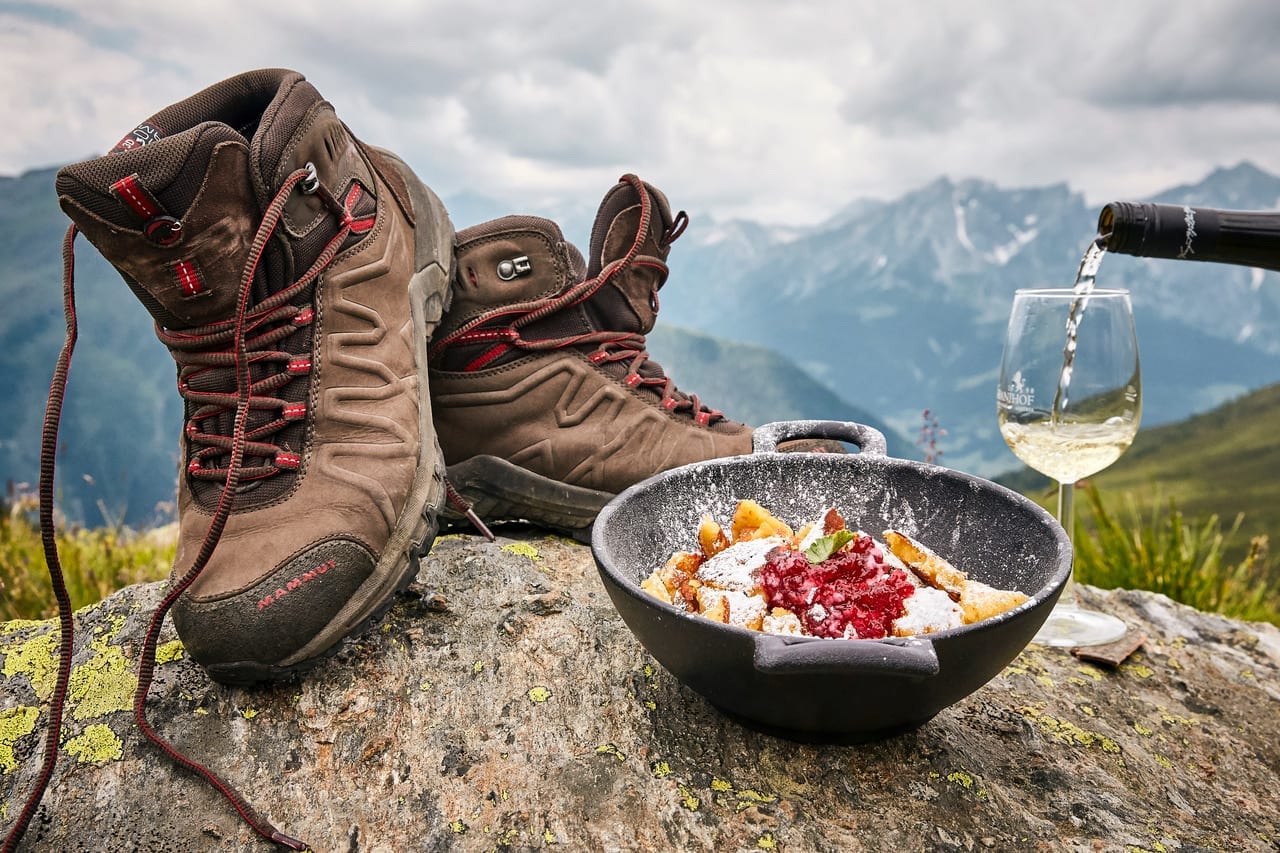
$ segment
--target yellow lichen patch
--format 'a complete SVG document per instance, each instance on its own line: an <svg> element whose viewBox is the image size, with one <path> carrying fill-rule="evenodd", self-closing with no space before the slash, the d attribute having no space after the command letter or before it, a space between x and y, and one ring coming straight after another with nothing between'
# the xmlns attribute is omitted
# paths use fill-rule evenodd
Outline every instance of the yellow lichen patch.
<svg viewBox="0 0 1280 853"><path fill-rule="evenodd" d="M462 820L456 819L449 824L451 830L456 834L463 834L468 831L468 827Z"/></svg>
<svg viewBox="0 0 1280 853"><path fill-rule="evenodd" d="M1257 676L1252 669L1247 668L1241 670L1239 674L1242 679L1251 680L1257 680Z"/></svg>
<svg viewBox="0 0 1280 853"><path fill-rule="evenodd" d="M1057 686L1054 681L1047 675L1038 675L1033 679L1040 685L1048 689L1052 689Z"/></svg>
<svg viewBox="0 0 1280 853"><path fill-rule="evenodd" d="M1029 707L1019 708L1021 714L1032 721L1046 734L1054 740L1064 744L1088 747L1098 746L1104 751L1110 753L1120 753L1120 746L1113 740L1103 735L1085 730L1068 721L1062 720Z"/></svg>
<svg viewBox="0 0 1280 853"><path fill-rule="evenodd" d="M711 784L711 790L718 792L731 792L733 789L732 785L729 781L713 777Z"/></svg>
<svg viewBox="0 0 1280 853"><path fill-rule="evenodd" d="M241 717L247 720L253 720L259 713L256 709L250 708L246 708L241 711Z"/></svg>
<svg viewBox="0 0 1280 853"><path fill-rule="evenodd" d="M82 734L68 740L64 746L64 750L75 757L80 764L101 766L110 761L122 759L123 753L123 744L120 738L105 724L93 724L86 727Z"/></svg>
<svg viewBox="0 0 1280 853"><path fill-rule="evenodd" d="M688 785L682 783L677 785L680 796L680 805L690 811L697 811L701 804L699 799Z"/></svg>
<svg viewBox="0 0 1280 853"><path fill-rule="evenodd" d="M1088 705L1081 705L1080 708L1081 712L1090 717L1096 717L1097 715L1095 710L1092 706Z"/></svg>
<svg viewBox="0 0 1280 853"><path fill-rule="evenodd" d="M771 832L767 831L759 837L756 842L756 846L758 849L770 851L777 849L778 845L776 840Z"/></svg>
<svg viewBox="0 0 1280 853"><path fill-rule="evenodd" d="M473 663L472 668L472 672L475 674L479 674L485 669L485 664L483 660L478 660Z"/></svg>
<svg viewBox="0 0 1280 853"><path fill-rule="evenodd" d="M60 638L57 631L51 630L24 641L17 642L0 647L0 653L4 653L4 665L0 670L8 679L18 674L26 676L37 698L45 700L51 696L56 683Z"/></svg>
<svg viewBox="0 0 1280 853"><path fill-rule="evenodd" d="M527 542L515 542L501 546L501 551L512 554L527 557L532 561L539 561L541 557L537 549Z"/></svg>
<svg viewBox="0 0 1280 853"><path fill-rule="evenodd" d="M122 629L126 621L126 616L119 614L109 614L105 616L106 624L99 624L94 630L94 634L100 636L104 636L109 639L114 638ZM96 604L90 604L80 610L76 611L76 615L86 614L96 606Z"/></svg>
<svg viewBox="0 0 1280 853"><path fill-rule="evenodd" d="M161 665L174 662L185 658L185 646L181 640L176 639L157 646L155 654L156 662Z"/></svg>
<svg viewBox="0 0 1280 853"><path fill-rule="evenodd" d="M947 780L959 786L972 793L974 797L980 800L986 799L988 793L982 788L977 786L972 776L966 772L962 771L955 771L947 775Z"/></svg>
<svg viewBox="0 0 1280 853"><path fill-rule="evenodd" d="M1160 707L1162 722L1173 725L1174 724L1191 727L1199 725L1199 721L1194 718L1189 718L1178 715L1171 714L1164 709Z"/></svg>
<svg viewBox="0 0 1280 853"><path fill-rule="evenodd" d="M1077 671L1089 678L1095 681L1103 681L1103 676L1094 667L1080 666L1077 667Z"/></svg>
<svg viewBox="0 0 1280 853"><path fill-rule="evenodd" d="M595 752L598 754L607 754L612 755L620 761L625 761L626 755L619 750L613 743L606 743L596 747Z"/></svg>
<svg viewBox="0 0 1280 853"><path fill-rule="evenodd" d="M663 760L652 762L651 767L652 775L656 778L663 778L671 775L672 770L668 762Z"/></svg>
<svg viewBox="0 0 1280 853"><path fill-rule="evenodd" d="M1153 734L1153 730L1146 727L1139 722L1135 721L1133 725L1134 730L1140 735L1149 737Z"/></svg>
<svg viewBox="0 0 1280 853"><path fill-rule="evenodd" d="M70 676L68 695L73 707L72 718L82 720L99 717L111 712L132 710L138 680L119 647L110 644L110 640L118 632L118 628L94 637L90 644L94 654L86 663L73 669Z"/></svg>
<svg viewBox="0 0 1280 853"><path fill-rule="evenodd" d="M39 708L25 706L18 706L0 712L0 774L7 774L19 767L13 748L15 742L33 731L39 715Z"/></svg>
<svg viewBox="0 0 1280 853"><path fill-rule="evenodd" d="M547 687L539 685L531 688L527 693L528 698L535 703L542 703L551 698L552 693Z"/></svg>
<svg viewBox="0 0 1280 853"><path fill-rule="evenodd" d="M550 828L545 828L542 837L543 842L547 845L553 845L558 843L558 840L556 836Z"/></svg>
<svg viewBox="0 0 1280 853"><path fill-rule="evenodd" d="M56 620L51 618L43 620L15 619L3 622L0 622L0 638L12 633L16 633L40 626L46 626L52 629L56 624Z"/></svg>
<svg viewBox="0 0 1280 853"><path fill-rule="evenodd" d="M736 792L736 796L738 800L736 811L740 812L750 807L777 802L778 797L758 791L750 789L741 789Z"/></svg>
<svg viewBox="0 0 1280 853"><path fill-rule="evenodd" d="M1150 678L1155 674L1153 670L1144 665L1136 663L1121 665L1120 670L1125 673L1129 674L1139 679L1145 679Z"/></svg>
<svg viewBox="0 0 1280 853"><path fill-rule="evenodd" d="M653 700L645 700L642 704L645 708L651 711L656 710L657 706Z"/></svg>

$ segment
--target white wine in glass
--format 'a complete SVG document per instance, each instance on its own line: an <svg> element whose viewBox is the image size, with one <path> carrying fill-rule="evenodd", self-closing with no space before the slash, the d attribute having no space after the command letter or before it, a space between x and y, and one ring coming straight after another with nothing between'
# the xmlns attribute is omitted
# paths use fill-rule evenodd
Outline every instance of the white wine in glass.
<svg viewBox="0 0 1280 853"><path fill-rule="evenodd" d="M1128 291L1096 289L1034 289L1016 291L1006 336L997 392L997 410L1001 433L1009 447L1025 464L1059 482L1058 519L1069 536L1074 536L1073 487L1077 481L1101 471L1118 459L1137 434L1141 412L1141 389L1138 347ZM1058 604L1033 641L1045 645L1077 647L1115 642L1126 634L1126 625L1114 616L1077 607L1074 587L1069 580Z"/></svg>

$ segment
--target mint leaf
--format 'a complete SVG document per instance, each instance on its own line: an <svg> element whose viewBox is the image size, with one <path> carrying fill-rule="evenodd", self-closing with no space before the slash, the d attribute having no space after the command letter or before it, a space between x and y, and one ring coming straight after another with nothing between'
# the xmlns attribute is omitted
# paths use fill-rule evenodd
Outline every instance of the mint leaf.
<svg viewBox="0 0 1280 853"><path fill-rule="evenodd" d="M845 528L817 539L806 549L804 553L809 562L815 564L822 562L838 551L854 538L854 534Z"/></svg>

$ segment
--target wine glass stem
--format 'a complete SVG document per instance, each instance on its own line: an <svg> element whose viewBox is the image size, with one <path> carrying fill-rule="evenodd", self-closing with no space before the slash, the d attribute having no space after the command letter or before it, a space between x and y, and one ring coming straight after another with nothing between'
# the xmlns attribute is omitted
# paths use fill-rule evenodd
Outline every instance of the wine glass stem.
<svg viewBox="0 0 1280 853"><path fill-rule="evenodd" d="M1060 597L1060 603L1071 605L1077 604L1077 599L1074 578L1074 483L1060 481L1058 491L1057 517L1072 544L1073 552L1073 568Z"/></svg>

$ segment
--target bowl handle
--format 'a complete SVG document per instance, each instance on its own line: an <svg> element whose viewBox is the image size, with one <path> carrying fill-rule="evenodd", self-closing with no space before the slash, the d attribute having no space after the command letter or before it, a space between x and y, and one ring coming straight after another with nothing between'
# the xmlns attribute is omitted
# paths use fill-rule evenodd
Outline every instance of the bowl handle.
<svg viewBox="0 0 1280 853"><path fill-rule="evenodd" d="M805 438L827 438L850 442L858 446L862 454L885 456L888 450L884 435L875 428L855 422L812 420L795 420L768 423L756 428L753 433L753 453L777 452L778 445L787 440Z"/></svg>
<svg viewBox="0 0 1280 853"><path fill-rule="evenodd" d="M883 641L820 639L797 642L774 634L758 638L755 645L754 663L757 670L770 674L841 674L860 673L917 678L935 676L939 671L939 663L933 643L919 638L895 638Z"/></svg>

